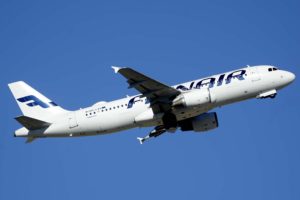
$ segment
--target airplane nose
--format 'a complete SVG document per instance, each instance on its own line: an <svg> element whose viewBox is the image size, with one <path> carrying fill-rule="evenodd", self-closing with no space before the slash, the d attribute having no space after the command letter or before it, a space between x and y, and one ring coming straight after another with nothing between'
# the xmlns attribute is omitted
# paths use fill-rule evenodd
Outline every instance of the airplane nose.
<svg viewBox="0 0 300 200"><path fill-rule="evenodd" d="M288 83L289 81L290 83L294 81L296 77L295 74L291 73L292 72L287 72L286 78L288 79Z"/></svg>
<svg viewBox="0 0 300 200"><path fill-rule="evenodd" d="M291 73L293 72L285 71L279 71L280 73L279 72L281 79L280 84L283 88L284 87L290 84L294 81L296 77L295 74Z"/></svg>

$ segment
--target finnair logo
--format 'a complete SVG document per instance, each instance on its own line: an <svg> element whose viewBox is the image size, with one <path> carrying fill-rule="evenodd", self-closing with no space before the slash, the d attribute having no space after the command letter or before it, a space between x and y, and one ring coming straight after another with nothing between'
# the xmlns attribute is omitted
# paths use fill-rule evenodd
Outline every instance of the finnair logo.
<svg viewBox="0 0 300 200"><path fill-rule="evenodd" d="M201 89L202 87L206 87L208 84L208 88L211 88L217 86L217 87L222 85L225 84L230 84L233 79L244 80L245 80L244 76L246 75L246 70L238 70L227 75L227 78L225 78L226 74L222 74L218 76L220 77L212 77L203 79L196 83L195 82L191 82L191 83L189 86L179 85L176 87L176 89L184 91L195 89Z"/></svg>
<svg viewBox="0 0 300 200"><path fill-rule="evenodd" d="M29 95L29 96L22 97L17 99L19 102L24 103L29 102L25 105L28 105L30 107L41 106L39 107L45 108L49 108L50 106L46 103L40 100L40 99L33 95ZM53 102L49 102L49 104L53 106L57 106L58 105Z"/></svg>
<svg viewBox="0 0 300 200"><path fill-rule="evenodd" d="M134 104L141 101L142 103L141 95L137 96L136 96L130 99L128 103L127 109L128 109L132 108ZM145 100L145 104L151 103L150 102L148 98L147 97Z"/></svg>

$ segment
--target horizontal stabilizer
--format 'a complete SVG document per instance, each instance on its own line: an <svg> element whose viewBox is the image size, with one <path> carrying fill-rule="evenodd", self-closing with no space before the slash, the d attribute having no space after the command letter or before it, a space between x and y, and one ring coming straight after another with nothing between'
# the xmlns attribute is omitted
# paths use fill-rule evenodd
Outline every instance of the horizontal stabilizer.
<svg viewBox="0 0 300 200"><path fill-rule="evenodd" d="M51 123L50 123L36 119L30 117L24 116L20 116L15 118L19 123L29 130L34 130L38 129L45 128L51 125Z"/></svg>

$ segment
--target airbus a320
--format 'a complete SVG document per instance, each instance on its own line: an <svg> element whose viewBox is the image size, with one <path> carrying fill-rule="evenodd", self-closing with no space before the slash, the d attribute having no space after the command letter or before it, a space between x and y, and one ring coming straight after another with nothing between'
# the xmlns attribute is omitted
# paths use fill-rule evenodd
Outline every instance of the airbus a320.
<svg viewBox="0 0 300 200"><path fill-rule="evenodd" d="M278 91L293 82L295 78L294 74L269 65L261 65L259 66L248 67L180 84L173 86L169 86L151 78L131 68L112 67L116 73L120 74L126 78L130 88L136 89L140 94L108 102L100 101L89 107L73 111L69 111L64 109L22 81L10 83L9 87L23 115L15 118L23 127L15 131L14 137L26 137L28 143L38 138L57 137L69 137L86 136L108 134L128 129L139 127L154 127L152 131L145 137L137 137L141 144L150 138L157 137L167 132L173 133L178 129L185 131L204 132L217 128L219 125L216 112L211 112L214 108L253 98L263 99L268 98L275 98Z"/></svg>

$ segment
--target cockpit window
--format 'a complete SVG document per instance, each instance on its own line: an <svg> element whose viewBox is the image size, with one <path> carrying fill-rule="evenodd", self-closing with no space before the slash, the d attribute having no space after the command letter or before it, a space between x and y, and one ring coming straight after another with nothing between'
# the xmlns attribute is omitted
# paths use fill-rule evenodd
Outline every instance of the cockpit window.
<svg viewBox="0 0 300 200"><path fill-rule="evenodd" d="M274 67L272 68L268 68L269 73L270 72L278 70L279 69Z"/></svg>

